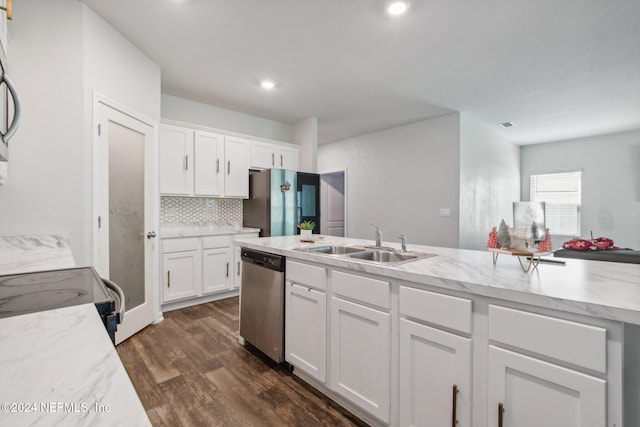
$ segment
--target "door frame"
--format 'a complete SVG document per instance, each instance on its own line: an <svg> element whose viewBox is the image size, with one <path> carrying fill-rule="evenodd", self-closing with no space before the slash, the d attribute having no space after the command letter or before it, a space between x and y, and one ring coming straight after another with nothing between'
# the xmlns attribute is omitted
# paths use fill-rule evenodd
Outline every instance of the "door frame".
<svg viewBox="0 0 640 427"><path fill-rule="evenodd" d="M344 237L348 237L348 170L346 167L343 169L338 169L330 170L319 172L320 178L320 186L322 191L324 185L322 179L323 175L337 174L342 173L344 178ZM322 213L322 207L321 210Z"/></svg>
<svg viewBox="0 0 640 427"><path fill-rule="evenodd" d="M134 119L152 128L152 142L151 171L145 171L145 180L148 176L151 181L148 187L153 188L152 194L148 195L153 212L150 226L157 234L156 239L150 239L147 249L151 251L151 268L145 268L145 275L151 282L151 293L148 297L154 314L154 323L161 321L163 317L160 307L159 283L160 277L160 238L159 221L160 203L159 180L159 149L158 145L159 131L159 122L148 117L96 91L92 91L92 111L91 126L92 174L93 183L92 188L92 217L90 221L92 231L91 236L92 240L91 245L93 253L92 260L93 267L99 266L99 241L98 218L100 211L100 156L98 127L100 117L99 113L100 105L108 107Z"/></svg>

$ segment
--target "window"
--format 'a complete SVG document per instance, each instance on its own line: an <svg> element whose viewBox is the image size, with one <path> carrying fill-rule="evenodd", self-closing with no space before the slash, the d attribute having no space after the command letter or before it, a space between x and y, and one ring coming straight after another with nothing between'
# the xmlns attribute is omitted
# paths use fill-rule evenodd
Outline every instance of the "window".
<svg viewBox="0 0 640 427"><path fill-rule="evenodd" d="M569 172L565 173L530 175L530 201L545 202L545 210L546 226L552 234L571 236L580 236L581 188L581 172Z"/></svg>

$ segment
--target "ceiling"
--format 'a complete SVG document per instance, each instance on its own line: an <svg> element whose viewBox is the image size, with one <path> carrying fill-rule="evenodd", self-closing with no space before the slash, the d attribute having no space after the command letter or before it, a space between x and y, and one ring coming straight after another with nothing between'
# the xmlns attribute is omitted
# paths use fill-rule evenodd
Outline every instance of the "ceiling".
<svg viewBox="0 0 640 427"><path fill-rule="evenodd" d="M313 116L318 118L318 143L329 142L458 111L520 145L640 129L640 0L413 0L408 13L400 17L386 16L380 0L83 0L162 67L162 92L169 94L289 124ZM265 76L278 82L276 89L267 92L258 85ZM498 125L509 120L516 126L505 130Z"/></svg>

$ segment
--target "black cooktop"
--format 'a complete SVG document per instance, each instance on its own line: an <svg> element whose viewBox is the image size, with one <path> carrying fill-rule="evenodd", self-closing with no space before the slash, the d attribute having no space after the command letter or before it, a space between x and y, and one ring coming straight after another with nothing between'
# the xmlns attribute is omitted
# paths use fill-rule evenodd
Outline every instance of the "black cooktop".
<svg viewBox="0 0 640 427"><path fill-rule="evenodd" d="M0 318L77 305L89 303L94 303L101 314L113 312L115 308L115 302L95 270L91 267L65 269L0 276Z"/></svg>

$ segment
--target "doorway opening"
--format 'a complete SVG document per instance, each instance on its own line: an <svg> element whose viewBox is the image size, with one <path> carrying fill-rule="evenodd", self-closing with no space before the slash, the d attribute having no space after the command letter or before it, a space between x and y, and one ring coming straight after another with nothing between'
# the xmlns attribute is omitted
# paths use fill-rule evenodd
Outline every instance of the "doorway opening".
<svg viewBox="0 0 640 427"><path fill-rule="evenodd" d="M346 237L348 235L347 226L346 180L346 170L324 173L320 175L320 186L321 196L320 205L321 209L320 230L321 234L332 236Z"/></svg>

